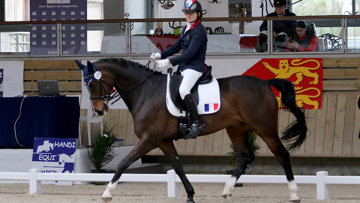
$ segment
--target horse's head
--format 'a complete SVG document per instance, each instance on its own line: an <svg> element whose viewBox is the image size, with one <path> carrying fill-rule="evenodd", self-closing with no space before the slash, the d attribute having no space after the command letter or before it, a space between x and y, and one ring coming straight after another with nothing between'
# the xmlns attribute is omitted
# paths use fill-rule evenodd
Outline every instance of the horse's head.
<svg viewBox="0 0 360 203"><path fill-rule="evenodd" d="M87 88L89 92L93 112L97 115L101 116L107 113L109 109L108 103L113 97L112 93L114 89L113 88L115 85L115 80L113 76L109 73L103 70L101 70L89 61L87 63L87 67L78 61L76 61L78 66L83 72L84 84Z"/></svg>

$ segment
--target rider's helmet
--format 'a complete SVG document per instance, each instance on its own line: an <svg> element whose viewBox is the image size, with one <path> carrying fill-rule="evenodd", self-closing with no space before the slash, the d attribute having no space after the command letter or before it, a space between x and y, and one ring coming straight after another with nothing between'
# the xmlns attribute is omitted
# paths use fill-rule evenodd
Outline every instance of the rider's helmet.
<svg viewBox="0 0 360 203"><path fill-rule="evenodd" d="M287 0L274 0L274 6L286 6L287 4Z"/></svg>
<svg viewBox="0 0 360 203"><path fill-rule="evenodd" d="M194 0L186 0L184 1L184 5L182 11L183 12L202 12L202 7L200 3L198 1Z"/></svg>

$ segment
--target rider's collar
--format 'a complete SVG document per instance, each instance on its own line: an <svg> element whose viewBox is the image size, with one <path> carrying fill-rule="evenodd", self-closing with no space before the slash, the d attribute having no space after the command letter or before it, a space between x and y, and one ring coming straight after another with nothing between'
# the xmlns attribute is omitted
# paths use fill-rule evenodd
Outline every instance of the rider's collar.
<svg viewBox="0 0 360 203"><path fill-rule="evenodd" d="M187 28L190 28L188 27L192 28L190 27L196 22L189 23L191 22L187 22Z"/></svg>
<svg viewBox="0 0 360 203"><path fill-rule="evenodd" d="M280 17L284 16L286 12L287 11L283 11L285 12L279 15L279 14L276 16Z"/></svg>
<svg viewBox="0 0 360 203"><path fill-rule="evenodd" d="M196 26L197 25L200 23L200 18L195 22L191 23L191 25L190 29L194 29ZM188 25L189 27L189 24Z"/></svg>

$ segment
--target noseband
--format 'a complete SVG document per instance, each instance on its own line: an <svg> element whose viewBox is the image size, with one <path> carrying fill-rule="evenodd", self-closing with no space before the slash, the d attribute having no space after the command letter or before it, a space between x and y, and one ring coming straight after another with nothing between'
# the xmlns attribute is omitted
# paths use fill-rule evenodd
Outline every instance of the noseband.
<svg viewBox="0 0 360 203"><path fill-rule="evenodd" d="M104 80L102 79L102 75L99 70L93 74L88 76L89 77L94 76L94 77L97 81L100 87L100 95L102 96L90 96L90 100L102 99L103 103L107 104L110 101L114 99L117 99L111 103L112 105L119 100L128 93L137 87L142 83L149 77L154 73L156 72L155 63L154 64L153 72L147 76L135 85L127 89L120 93L119 93L115 87L113 87ZM103 83L114 89L109 93L106 93ZM150 59L146 65L146 67L150 69L149 66L152 60Z"/></svg>
<svg viewBox="0 0 360 203"><path fill-rule="evenodd" d="M117 88L113 88L116 90L109 92L111 93L105 93L104 95L105 89L105 88L103 84L104 83L110 87L112 86L105 81L101 77L97 82L100 87L100 95L102 96L90 96L90 100L102 99L104 104L105 102L106 104L110 101L118 97L120 97L120 95L116 89ZM112 103L112 104L119 100L120 98L117 99L117 100Z"/></svg>

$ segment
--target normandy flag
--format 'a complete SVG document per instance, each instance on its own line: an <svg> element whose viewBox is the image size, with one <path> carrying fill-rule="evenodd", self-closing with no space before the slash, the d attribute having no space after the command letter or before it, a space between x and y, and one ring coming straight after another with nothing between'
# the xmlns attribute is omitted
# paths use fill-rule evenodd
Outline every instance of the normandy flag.
<svg viewBox="0 0 360 203"><path fill-rule="evenodd" d="M262 59L245 72L243 74L257 77L263 79L280 78L285 79L292 82L294 86L296 94L296 100L297 106L306 109L322 109L323 76L323 64L321 58L307 58L295 59L288 58L284 59ZM273 90L278 100L281 107L280 94L276 89L272 87Z"/></svg>

